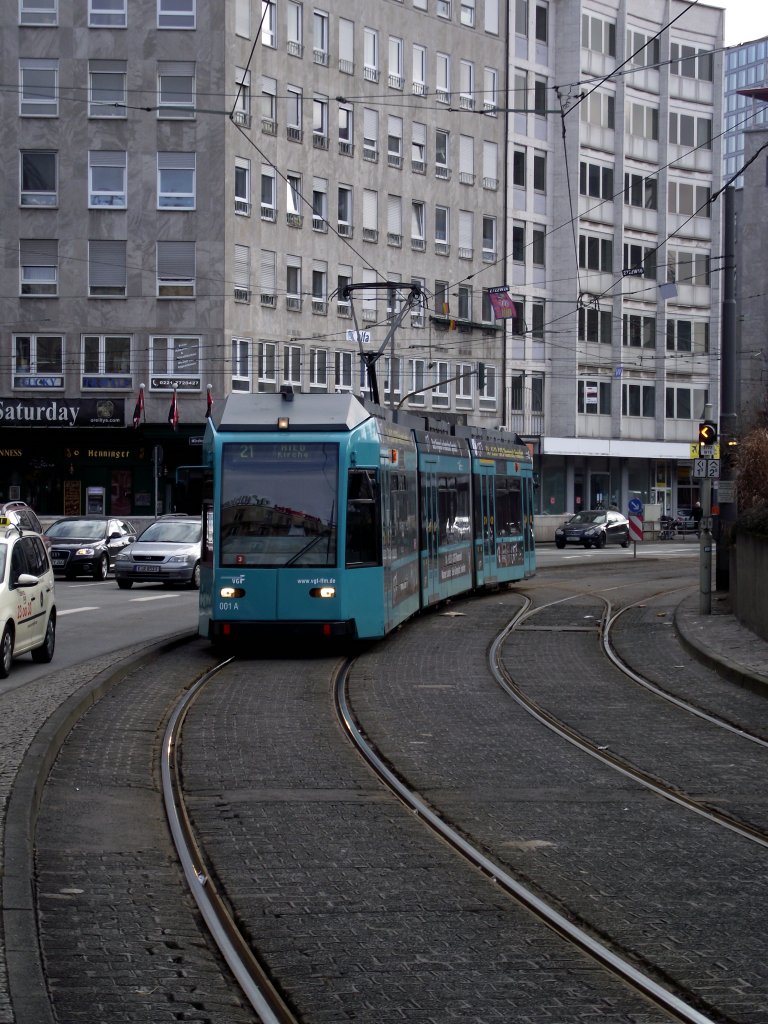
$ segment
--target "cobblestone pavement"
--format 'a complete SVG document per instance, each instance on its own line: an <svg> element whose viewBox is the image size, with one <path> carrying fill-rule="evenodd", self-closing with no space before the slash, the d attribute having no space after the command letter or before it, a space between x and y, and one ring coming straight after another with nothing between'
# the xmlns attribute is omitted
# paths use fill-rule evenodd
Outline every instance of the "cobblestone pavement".
<svg viewBox="0 0 768 1024"><path fill-rule="evenodd" d="M330 701L328 662L305 662L300 676L295 662L240 662L229 668L221 684L204 692L185 720L184 789L196 829L251 941L259 950L302 1021L382 1024L395 1021L560 1024L576 1020L658 1023L666 1016L623 987L500 892L432 834L377 781L342 735ZM373 666L367 654L353 692L368 686L368 670L380 695L403 666L390 660L405 641L423 687L436 686L441 702L448 690L459 689L475 652L482 666L482 643L467 644L468 634L451 627L452 620L429 616L392 642L377 646ZM475 602L484 640L507 622L514 607L509 600ZM445 678L443 658L435 659L431 642L435 625L455 633L453 674ZM461 746L455 722L441 721L452 744ZM384 701L399 700L406 680L402 677Z"/></svg>
<svg viewBox="0 0 768 1024"><path fill-rule="evenodd" d="M27 802L26 815L31 822L34 818L41 792L29 783L30 770L23 760L28 753L34 762L43 762L43 756L34 746L53 743L55 749L66 733L65 708L83 703L88 691L128 655L146 657L146 645L138 644L108 657L93 660L66 672L52 672L46 678L0 697L2 740L0 747L0 859L3 914L3 928L0 932L0 1024L19 1024L18 1009L27 1014L23 1023L43 1024L45 1017L30 1015L28 1005L13 1006L9 994L7 941L16 911L16 900L24 885L24 870L30 871L28 836L19 833L18 821L14 818L9 828L9 803L20 782L24 783L23 798ZM674 610L675 629L698 659L714 663L732 680L741 680L745 687L732 686L723 691L720 681L710 676L705 687L701 681L706 677L693 673L679 684L706 689L710 700L724 702L727 707L749 714L749 701L768 684L768 645L740 626L728 612L725 603L714 597L712 616L699 615L697 598L689 597L682 600ZM432 690L447 714L451 708L456 684L451 680L466 653L483 635L477 631L453 629L445 670L427 670L423 652L429 637L422 627L444 622L454 627L463 620L429 616L382 644L382 652L391 652L404 636L412 649L401 660L399 656L391 662L392 676L403 663L408 671L401 677L405 687L423 693ZM509 834L505 840L510 850L547 860L550 856L547 839ZM411 745L413 754L433 742L434 736L443 730L438 719L426 724L418 718ZM130 876L138 893L144 888L154 899L154 881L150 885L134 863ZM370 682L364 674L359 677L358 706L364 707L369 695ZM174 1010L170 1003L168 1020L180 1020L185 1011L191 1014L186 1019L201 1019L192 1006ZM690 863L682 856L672 877L683 880L690 872ZM636 850L629 849L622 856L610 855L620 862L629 861L644 850L644 836ZM294 958L300 963L307 963L306 950L284 949L286 961ZM717 851L710 846L708 835L702 832L699 844L709 852L710 860L719 864ZM737 969L733 979L734 992L749 992L748 984ZM652 1010L650 1016L627 1017L618 1013L603 1019L641 1021L658 1018ZM23 947L9 950L17 969L28 953ZM538 800L538 778L524 794L532 803ZM345 797L353 830L356 822L355 801ZM751 1024L768 1020L762 1007L748 1018ZM449 765L447 780L449 786L458 778L459 766ZM273 778L271 799L277 799L283 783ZM609 902L613 897L613 884L609 882L601 896ZM284 878L276 891L275 900L284 895L286 882ZM695 910L709 898L706 893L691 906ZM555 1022L575 1019L554 1013L551 1018ZM599 792L589 811L605 802ZM682 957L685 952L672 944L671 955ZM740 926L732 938L742 941L744 928ZM363 791L362 803L378 803ZM744 883L752 884L753 871L746 871ZM585 836L585 851L589 850L592 837L588 832ZM350 981L350 1002L354 1002L354 983ZM562 790L561 801L568 803L568 790ZM165 956L169 947L160 944L159 952ZM431 864L425 862L425 877L430 875ZM756 719L765 723L765 714L757 712ZM303 845L311 847L311 838L306 834ZM476 777L478 787L483 779L481 771ZM664 613L668 617L674 612L671 605ZM322 804L313 808L322 817ZM429 1019L419 1016L414 1007L413 1019ZM291 800L301 796L300 792L291 792ZM498 1015L483 1020L509 1019ZM663 919L659 924L659 934L665 929ZM672 666L680 662L675 651ZM44 772L39 763L32 771ZM111 1020L128 1019L115 1014ZM483 759L478 754L478 764L483 767ZM433 970L444 970L438 963ZM646 643L640 653L648 652ZM373 968L382 968L384 960ZM84 1017L91 1024L95 1018ZM477 1019L467 1015L464 1020ZM525 758L521 750L518 759Z"/></svg>

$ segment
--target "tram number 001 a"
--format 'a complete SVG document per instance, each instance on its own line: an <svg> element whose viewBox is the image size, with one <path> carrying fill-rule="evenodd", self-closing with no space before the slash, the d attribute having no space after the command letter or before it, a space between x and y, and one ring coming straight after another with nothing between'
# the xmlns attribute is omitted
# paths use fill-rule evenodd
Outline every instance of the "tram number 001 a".
<svg viewBox="0 0 768 1024"><path fill-rule="evenodd" d="M235 601L220 601L218 605L219 611L239 611L239 602Z"/></svg>

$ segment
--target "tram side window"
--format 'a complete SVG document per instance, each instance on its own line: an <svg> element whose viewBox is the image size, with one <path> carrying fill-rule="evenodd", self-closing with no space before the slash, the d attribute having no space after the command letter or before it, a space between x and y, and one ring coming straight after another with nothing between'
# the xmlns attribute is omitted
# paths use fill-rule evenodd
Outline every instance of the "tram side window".
<svg viewBox="0 0 768 1024"><path fill-rule="evenodd" d="M468 539L470 532L470 507L469 476L445 476L438 479L439 520L442 537L450 543Z"/></svg>
<svg viewBox="0 0 768 1024"><path fill-rule="evenodd" d="M381 531L380 524L378 471L371 469L351 469L348 475L346 555L346 567L381 565Z"/></svg>
<svg viewBox="0 0 768 1024"><path fill-rule="evenodd" d="M409 479L405 473L389 472L389 518L384 532L387 539L388 548L387 555L387 565L395 560L407 557L417 551L418 519L415 487L409 485Z"/></svg>
<svg viewBox="0 0 768 1024"><path fill-rule="evenodd" d="M497 536L504 536L518 535L522 533L523 521L521 482L518 478L503 476L495 476L495 497Z"/></svg>

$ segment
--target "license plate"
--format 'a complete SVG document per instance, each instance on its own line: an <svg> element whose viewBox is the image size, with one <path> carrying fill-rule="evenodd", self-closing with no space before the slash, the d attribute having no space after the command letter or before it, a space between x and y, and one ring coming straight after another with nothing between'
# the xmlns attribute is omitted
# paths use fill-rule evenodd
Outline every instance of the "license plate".
<svg viewBox="0 0 768 1024"><path fill-rule="evenodd" d="M57 567L62 566L66 564L66 559L60 558L52 558L51 561L52 565Z"/></svg>
<svg viewBox="0 0 768 1024"><path fill-rule="evenodd" d="M136 565L135 568L137 572L150 573L159 572L161 567L157 565Z"/></svg>

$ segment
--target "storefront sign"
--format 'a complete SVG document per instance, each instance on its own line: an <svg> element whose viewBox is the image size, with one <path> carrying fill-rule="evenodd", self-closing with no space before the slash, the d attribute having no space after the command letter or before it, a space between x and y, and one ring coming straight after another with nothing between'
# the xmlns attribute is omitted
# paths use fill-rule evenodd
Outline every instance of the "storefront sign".
<svg viewBox="0 0 768 1024"><path fill-rule="evenodd" d="M82 377L82 387L85 389L98 389L102 390L109 389L127 389L132 388L133 382L131 376L97 375L90 375Z"/></svg>
<svg viewBox="0 0 768 1024"><path fill-rule="evenodd" d="M16 375L13 379L13 388L40 389L55 389L64 387L64 380L63 376L28 376Z"/></svg>
<svg viewBox="0 0 768 1024"><path fill-rule="evenodd" d="M201 377L152 377L150 380L150 390L160 390L197 391L201 390Z"/></svg>
<svg viewBox="0 0 768 1024"><path fill-rule="evenodd" d="M8 426L33 427L125 427L124 399L38 399L34 398L22 399L8 399L0 398L0 424Z"/></svg>

